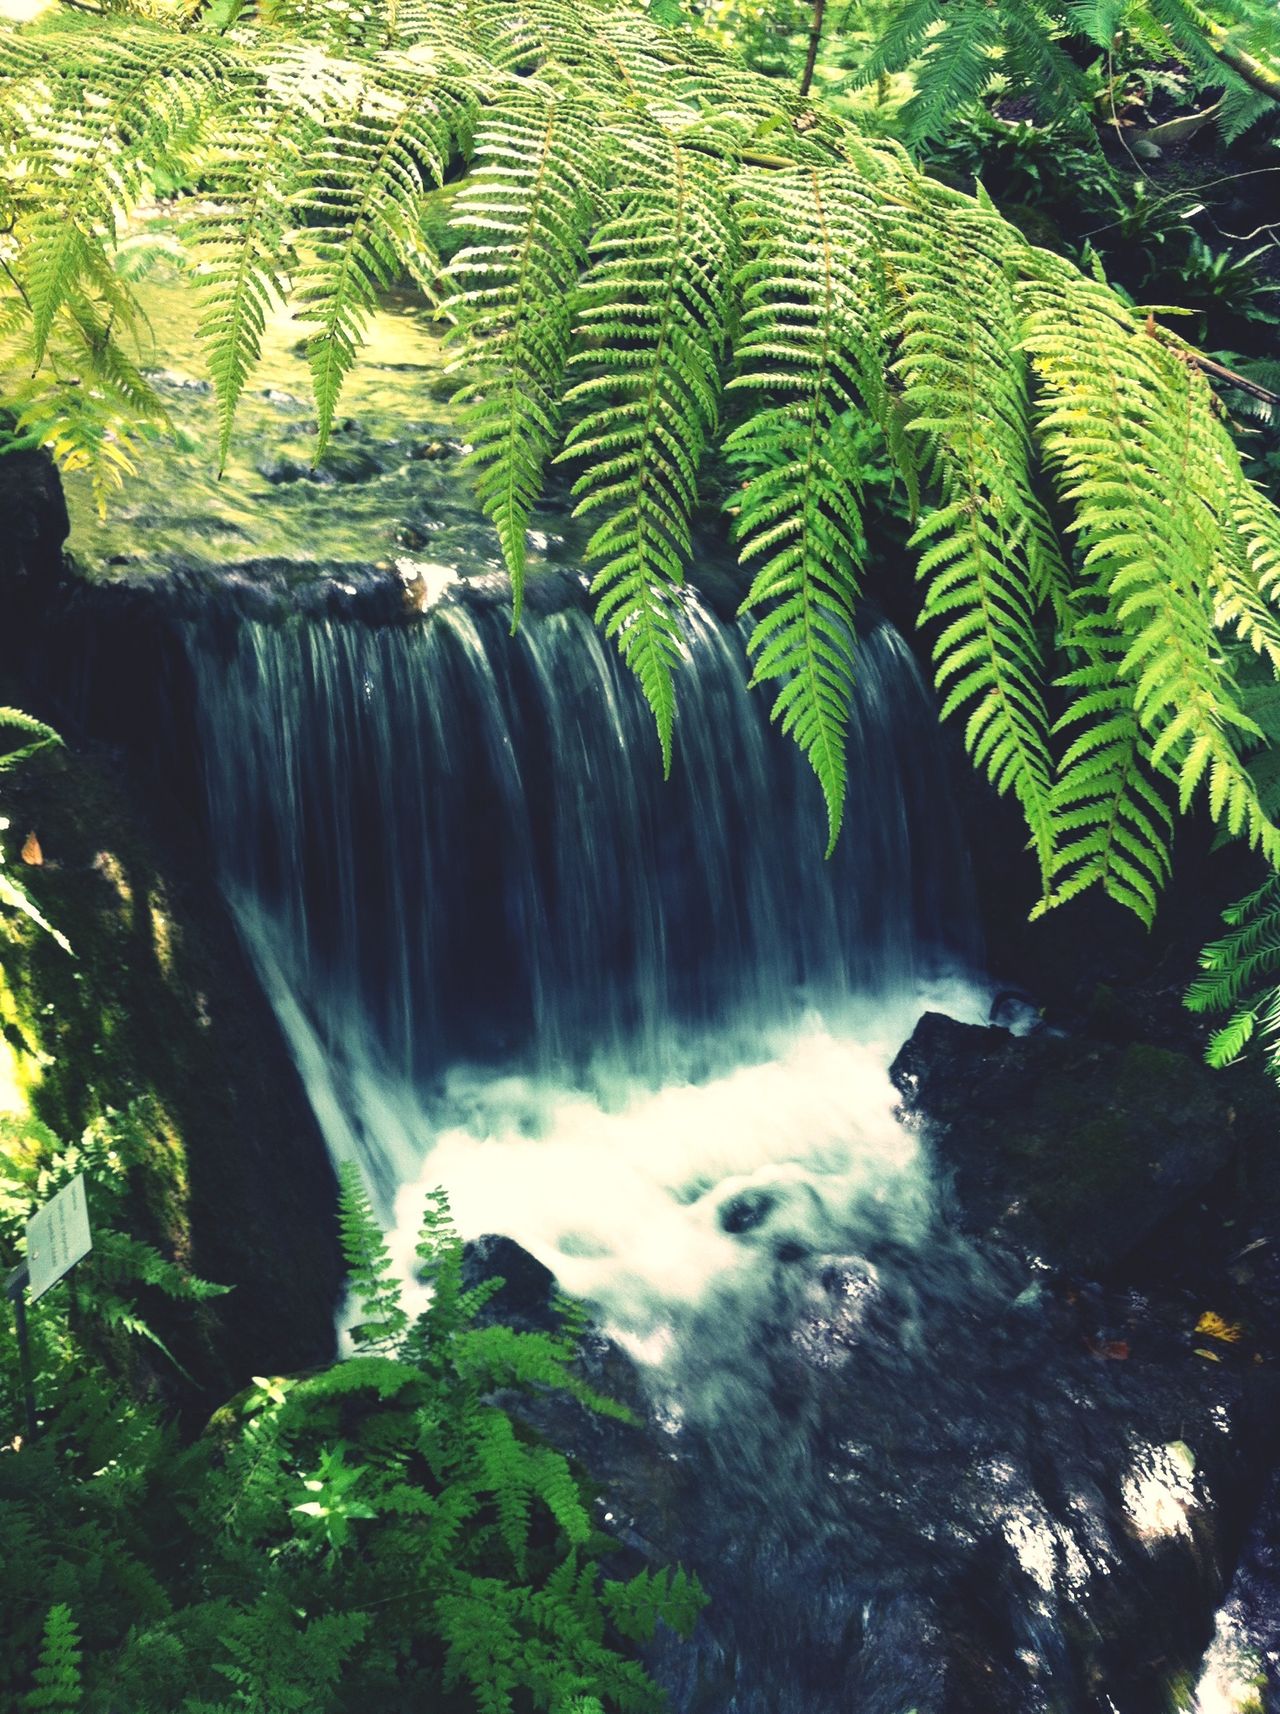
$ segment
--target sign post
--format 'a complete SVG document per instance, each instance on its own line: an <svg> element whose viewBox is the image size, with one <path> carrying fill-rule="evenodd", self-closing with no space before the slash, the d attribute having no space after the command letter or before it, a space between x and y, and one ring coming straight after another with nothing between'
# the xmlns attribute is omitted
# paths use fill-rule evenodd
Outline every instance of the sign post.
<svg viewBox="0 0 1280 1714"><path fill-rule="evenodd" d="M26 1316L25 1292L28 1288L33 1303L92 1250L84 1177L79 1174L32 1216L27 1227L27 1260L9 1273L5 1289L13 1305L28 1439L36 1438L38 1427Z"/></svg>
<svg viewBox="0 0 1280 1714"><path fill-rule="evenodd" d="M24 1397L26 1432L29 1440L33 1440L38 1432L38 1426L28 1338L24 1293L29 1277L26 1263L10 1271L6 1284L6 1290L13 1307L18 1350L20 1379Z"/></svg>

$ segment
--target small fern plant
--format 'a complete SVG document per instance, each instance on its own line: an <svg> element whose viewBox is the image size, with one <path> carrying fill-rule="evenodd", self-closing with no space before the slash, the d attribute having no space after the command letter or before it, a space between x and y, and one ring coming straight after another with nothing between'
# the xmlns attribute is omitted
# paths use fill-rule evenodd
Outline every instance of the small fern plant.
<svg viewBox="0 0 1280 1714"><path fill-rule="evenodd" d="M524 1426L513 1408L520 1396L555 1387L593 1409L626 1415L582 1385L572 1370L583 1312L568 1309L560 1333L520 1333L479 1319L498 1282L465 1288L461 1247L442 1194L430 1201L419 1257L432 1297L421 1315L404 1310L384 1242L356 1172L347 1168L341 1189L344 1242L361 1315L351 1358L302 1377L259 1377L184 1445L154 1406L111 1381L84 1335L99 1282L85 1275L77 1315L48 1347L41 1377L45 1422L40 1439L0 1456L0 1590L11 1622L0 1664L0 1699L6 1708L87 1714L348 1714L359 1708L434 1708L492 1714L660 1714L665 1701L633 1652L663 1625L689 1636L705 1601L693 1577L649 1566L629 1578L605 1576L601 1557L614 1546L593 1527L591 1490L567 1459Z"/></svg>
<svg viewBox="0 0 1280 1714"><path fill-rule="evenodd" d="M280 1674L281 1633L309 1653L318 1627L350 1707L353 1684L427 1705L458 1693L484 1714L532 1708L555 1714L661 1709L663 1699L624 1643L649 1639L660 1621L687 1635L704 1601L696 1581L682 1572L645 1572L624 1582L601 1577L598 1554L609 1545L590 1520L589 1493L564 1456L522 1426L499 1402L532 1389L564 1390L593 1410L627 1414L583 1385L570 1368L577 1346L571 1334L528 1333L476 1320L502 1281L462 1288L462 1246L440 1192L429 1202L417 1259L432 1293L428 1307L413 1319L400 1305L392 1264L356 1168L347 1165L340 1176L343 1239L359 1310L352 1357L315 1377L259 1382L244 1404L243 1426L226 1450L226 1482L237 1503L223 1524L231 1589L257 1590L265 1561L287 1571L288 1602L228 1596L216 1617L230 1657L221 1669L249 1696L265 1697ZM318 1691L314 1709L335 1705ZM307 1614L304 1627L286 1609Z"/></svg>

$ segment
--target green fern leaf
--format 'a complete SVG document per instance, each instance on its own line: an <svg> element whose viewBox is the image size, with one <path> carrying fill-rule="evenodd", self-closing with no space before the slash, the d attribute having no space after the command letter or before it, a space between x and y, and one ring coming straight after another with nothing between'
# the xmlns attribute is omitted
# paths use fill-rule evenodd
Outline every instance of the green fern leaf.
<svg viewBox="0 0 1280 1714"><path fill-rule="evenodd" d="M22 1705L25 1714L72 1714L82 1706L81 1651L78 1633L70 1608L63 1603L51 1607L46 1619L39 1657L34 1674L34 1688L25 1695Z"/></svg>
<svg viewBox="0 0 1280 1714"><path fill-rule="evenodd" d="M454 290L443 307L459 321L465 342L463 359L471 376L457 397L467 402L466 425L473 449L468 462L479 472L475 489L496 530L513 583L514 624L522 611L527 525L558 435L561 393L573 321L573 292L583 259L592 204L589 168L594 156L590 113L579 103L523 88L511 94L481 124L474 147L477 170L457 199L452 224L473 240L455 255L447 274Z"/></svg>
<svg viewBox="0 0 1280 1714"><path fill-rule="evenodd" d="M842 822L847 780L846 739L853 674L854 617L866 544L858 507L863 480L854 449L856 428L878 416L884 386L875 361L881 350L882 280L873 249L877 231L859 175L813 168L772 175L743 198L748 230L740 336L734 353L741 371L729 385L765 398L727 439L725 451L743 478L735 527L744 561L763 557L743 609L765 608L750 637L754 682L782 681L771 712L807 755L826 800L830 852Z"/></svg>
<svg viewBox="0 0 1280 1714"><path fill-rule="evenodd" d="M574 363L593 372L570 389L566 399L593 407L569 430L564 456L587 462L574 487L578 515L604 513L588 545L588 555L606 561L591 586L599 598L597 618L639 680L657 723L665 773L670 773L675 700L672 670L682 653L676 590L682 582L702 453L715 424L736 246L726 187L713 162L696 147L702 139L637 126L626 131L616 166L622 187L610 195L581 289L577 332L587 348Z"/></svg>

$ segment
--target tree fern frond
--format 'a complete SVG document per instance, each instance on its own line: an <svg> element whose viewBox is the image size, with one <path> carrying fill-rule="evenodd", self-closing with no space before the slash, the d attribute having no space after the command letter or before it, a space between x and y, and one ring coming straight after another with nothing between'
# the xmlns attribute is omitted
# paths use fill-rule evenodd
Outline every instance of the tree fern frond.
<svg viewBox="0 0 1280 1714"><path fill-rule="evenodd" d="M1043 385L1037 412L1047 454L1090 566L1106 578L1126 650L1117 672L1132 688L1134 710L1152 739L1151 765L1174 764L1181 808L1204 783L1212 815L1233 835L1243 835L1272 861L1280 860L1280 832L1269 819L1235 745L1261 735L1245 711L1214 634L1214 580L1227 466L1212 409L1197 391L1198 376L1155 336L1141 329L1103 286L1073 276L1068 290L1058 265L1041 252L1041 280L1027 285L1027 347Z"/></svg>
<svg viewBox="0 0 1280 1714"><path fill-rule="evenodd" d="M467 401L466 421L478 496L496 529L512 580L515 623L521 613L526 556L525 533L548 458L557 444L563 379L570 348L574 291L583 259L592 206L590 164L594 157L590 112L578 102L525 88L509 94L480 126L475 147L477 170L457 199L452 224L472 240L454 258L447 275L454 290L444 307L459 321L465 343L463 357L470 377L458 396Z"/></svg>
<svg viewBox="0 0 1280 1714"><path fill-rule="evenodd" d="M1152 739L1136 716L1132 691L1116 670L1125 645L1105 619L1081 620L1070 637L1071 651L1084 660L1058 682L1076 695L1057 730L1075 733L1059 763L1050 803L1054 837L1049 892L1033 914L1063 904L1095 884L1150 927L1170 868L1173 816L1167 801L1177 780L1169 764L1152 762Z"/></svg>
<svg viewBox="0 0 1280 1714"><path fill-rule="evenodd" d="M1018 347L1021 326L1001 230L983 212L918 198L908 224L896 225L889 264L905 298L898 369L906 383L906 401L915 431L928 436L936 457L943 504L921 522L913 542L923 550L918 573L925 581L924 619L939 627L933 646L943 717L964 710L966 747L999 792L1012 791L1024 810L1041 874L1047 879L1053 864L1052 778L1037 611L1063 577L1055 535L1033 485L1026 366Z"/></svg>
<svg viewBox="0 0 1280 1714"><path fill-rule="evenodd" d="M1211 1064L1224 1065L1238 1059L1261 1026L1274 1039L1280 1024L1280 991L1276 979L1280 974L1280 876L1271 875L1261 887L1223 912L1229 933L1203 948L1199 960L1203 974L1193 982L1186 996L1187 1007L1197 1013L1230 1012L1229 1021L1212 1036L1205 1053ZM1268 1051L1274 1066L1280 1058L1280 1042Z"/></svg>
<svg viewBox="0 0 1280 1714"><path fill-rule="evenodd" d="M217 397L220 469L226 465L238 400L258 360L267 317L285 289L295 186L301 169L321 147L330 122L342 104L344 75L296 49L283 53L278 63L236 81L229 103L219 114L217 143L206 166L217 196L204 196L189 228L200 258L199 287L201 310L197 331Z"/></svg>
<svg viewBox="0 0 1280 1714"><path fill-rule="evenodd" d="M744 197L750 242L743 275L742 331L734 354L742 371L729 385L739 392L749 389L762 401L728 439L725 450L744 478L735 525L744 561L763 557L743 608L764 608L750 637L754 682L781 681L772 714L795 739L813 766L826 799L830 851L840 830L846 791L846 736L853 677L854 616L865 544L858 504L862 478L854 451L854 426L874 416L883 391L882 280L874 253L875 228L859 179L850 172L809 168L772 176Z"/></svg>
<svg viewBox="0 0 1280 1714"><path fill-rule="evenodd" d="M353 364L377 293L393 284L402 271L429 278L439 267L424 230L423 205L427 191L443 182L444 172L472 110L464 92L442 80L431 87L418 78L384 76L356 91L350 107L336 117L314 156L308 160L297 191L312 218L306 234L307 248L295 274L295 301L315 326L306 343L318 415L317 460L327 445L342 383Z"/></svg>
<svg viewBox="0 0 1280 1714"><path fill-rule="evenodd" d="M102 240L134 206L145 184L151 160L167 153L174 137L187 131L223 84L223 57L214 43L157 32L94 42L83 29L75 33L76 55L70 65L47 53L29 56L24 38L0 34L0 128L19 128L23 137L24 192L33 207L21 250L21 275L31 313L33 367L41 364L59 310L93 273L101 284ZM44 106L44 123L35 127L22 123L36 102Z"/></svg>
<svg viewBox="0 0 1280 1714"><path fill-rule="evenodd" d="M656 719L665 772L670 772L675 698L672 671L682 652L675 591L682 582L702 453L715 426L737 240L724 184L713 162L670 132L633 129L618 160L619 188L610 193L581 288L578 330L583 349L573 367L592 371L568 391L567 400L591 406L567 433L565 454L588 465L574 486L576 515L603 514L588 545L589 556L604 561L591 586L598 599L597 618L639 680Z"/></svg>

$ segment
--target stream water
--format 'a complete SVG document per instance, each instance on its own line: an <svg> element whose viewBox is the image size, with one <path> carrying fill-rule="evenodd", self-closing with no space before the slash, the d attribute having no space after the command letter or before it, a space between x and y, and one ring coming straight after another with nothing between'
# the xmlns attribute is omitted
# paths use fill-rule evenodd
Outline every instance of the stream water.
<svg viewBox="0 0 1280 1714"><path fill-rule="evenodd" d="M1216 1577L1203 1475L1228 1427L1214 1407L1063 1346L1037 1270L958 1236L932 1162L897 1119L887 1065L925 1007L986 1018L967 868L929 697L906 644L884 623L861 638L846 830L830 863L816 785L745 684L741 631L689 597L675 767L664 783L647 711L586 614L571 532L549 524L537 558L558 596L509 638L505 615L474 581L495 555L444 458L447 419L388 428L396 386L420 386L431 352L391 353L353 409L344 477L318 477L278 453L305 426L285 330L276 330L270 395L231 492L194 465L207 399L173 376L180 494L157 482L105 527L82 521L73 546L106 577L146 578L196 566L234 580L286 565L286 583L380 559L418 592L421 616L384 627L316 618L187 625L211 832L224 885L335 1155L361 1162L407 1270L426 1188L444 1183L464 1234L508 1233L589 1301L634 1367L654 1424L646 1447L616 1456L613 1524L623 1541L693 1565L713 1598L694 1646L659 1645L652 1661L679 1714L1152 1714L1176 1706L1223 1714L1250 1706L1258 1630L1243 1594L1225 1606L1199 1688L1197 1659L1211 1636Z"/></svg>

